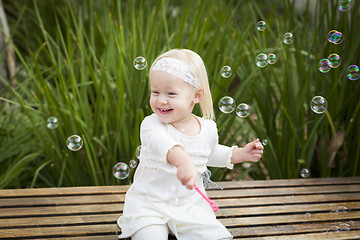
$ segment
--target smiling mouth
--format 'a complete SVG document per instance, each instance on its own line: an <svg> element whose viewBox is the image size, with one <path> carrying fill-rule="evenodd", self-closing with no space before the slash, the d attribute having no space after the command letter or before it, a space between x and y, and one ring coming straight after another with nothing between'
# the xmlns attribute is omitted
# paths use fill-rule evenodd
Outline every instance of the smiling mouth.
<svg viewBox="0 0 360 240"><path fill-rule="evenodd" d="M174 109L168 109L158 108L159 112L162 113L167 113L173 110Z"/></svg>

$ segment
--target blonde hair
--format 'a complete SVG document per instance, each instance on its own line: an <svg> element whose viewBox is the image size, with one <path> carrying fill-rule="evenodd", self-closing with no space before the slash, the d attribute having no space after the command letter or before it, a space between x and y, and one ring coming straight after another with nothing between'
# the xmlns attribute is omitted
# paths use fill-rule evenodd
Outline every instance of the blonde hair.
<svg viewBox="0 0 360 240"><path fill-rule="evenodd" d="M202 113L202 117L208 119L214 119L215 117L213 108L213 104L210 90L208 78L206 68L204 63L201 57L196 53L190 50L186 49L172 49L162 54L156 58L152 65L150 69L150 74L152 71L153 67L159 59L166 57L175 58L184 61L191 69L191 71L194 75L199 81L200 87L204 92L203 97L199 103ZM148 75L150 75L151 78L151 74Z"/></svg>

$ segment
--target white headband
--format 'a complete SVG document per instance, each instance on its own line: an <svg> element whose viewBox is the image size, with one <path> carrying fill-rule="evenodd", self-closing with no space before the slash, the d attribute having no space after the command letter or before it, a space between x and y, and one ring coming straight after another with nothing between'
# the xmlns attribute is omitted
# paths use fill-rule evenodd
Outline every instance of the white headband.
<svg viewBox="0 0 360 240"><path fill-rule="evenodd" d="M167 72L179 78L188 83L196 88L200 88L200 84L199 82L192 72L188 64L181 60L174 58L167 57L163 57L158 60L155 64L152 69L152 71L156 71L158 70Z"/></svg>

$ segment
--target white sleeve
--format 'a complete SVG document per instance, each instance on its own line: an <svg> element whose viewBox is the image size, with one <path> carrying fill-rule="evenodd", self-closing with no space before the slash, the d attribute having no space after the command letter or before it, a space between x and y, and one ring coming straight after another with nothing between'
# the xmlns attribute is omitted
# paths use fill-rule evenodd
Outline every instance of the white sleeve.
<svg viewBox="0 0 360 240"><path fill-rule="evenodd" d="M154 114L145 118L141 124L140 129L140 135L141 143L144 147L149 148L153 151L157 152L161 157L162 159L166 159L168 151L176 145L182 145L170 137L165 128L163 123L159 120L155 114Z"/></svg>
<svg viewBox="0 0 360 240"><path fill-rule="evenodd" d="M230 147L226 146L225 146L218 143L218 136L216 124L215 122L211 121L213 123L209 125L210 129L211 135L212 139L211 153L208 160L207 166L214 167L226 167L229 169L233 169L234 164L231 164L232 149L237 146Z"/></svg>
<svg viewBox="0 0 360 240"><path fill-rule="evenodd" d="M213 167L226 167L229 169L233 169L234 164L231 164L231 160L232 152L233 148L237 146L230 147L219 144L217 144L217 145L213 151L212 151L210 156L209 157L208 164L206 165Z"/></svg>

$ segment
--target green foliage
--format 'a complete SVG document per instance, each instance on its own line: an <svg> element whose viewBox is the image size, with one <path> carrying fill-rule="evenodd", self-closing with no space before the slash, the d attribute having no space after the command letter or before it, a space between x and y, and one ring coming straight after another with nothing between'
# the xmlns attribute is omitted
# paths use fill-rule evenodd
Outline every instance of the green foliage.
<svg viewBox="0 0 360 240"><path fill-rule="evenodd" d="M358 23L360 8L356 3L349 12L339 12L334 2L318 1L313 7L308 0L301 11L294 4L305 1L212 1L208 0L167 1L163 0L145 1L58 1L4 1L10 24L19 67L15 77L9 81L2 79L6 86L1 92L0 123L0 188L22 187L129 184L133 176L121 182L112 177L112 166L119 161L128 162L135 157L135 151L139 143L139 127L143 118L152 112L148 103L149 95L147 70L139 71L133 67L133 60L140 55L146 58L149 66L158 55L171 48L189 48L200 54L206 63L213 96L221 144L241 146L257 137L268 140L262 163L246 168L240 164L236 167L241 173L239 179L248 174L256 179L273 178L297 178L302 167L310 169L312 177L343 176L359 175L360 171L359 81L348 81L345 75L347 66L360 63ZM251 106L251 116L241 120L233 113L229 115L222 114L217 107L218 100L225 95L234 97L237 103L246 102ZM317 70L317 62L335 51L342 57L341 67L324 74ZM328 113L320 115L311 112L309 104L314 95L322 95L329 101ZM277 54L277 62L264 68L257 68L255 58L260 52ZM67 136L79 134L84 140L84 148L76 153L66 148ZM338 46L327 42L327 33L334 28L344 34L344 42ZM54 115L59 121L58 129L53 130L46 128L46 119ZM233 72L232 76L226 79L220 76L220 68L225 65L231 65ZM282 35L286 32L293 32L295 41L290 45L282 44ZM212 169L216 180L223 179L229 171L222 169ZM258 20L264 20L268 26L262 33L256 30Z"/></svg>

